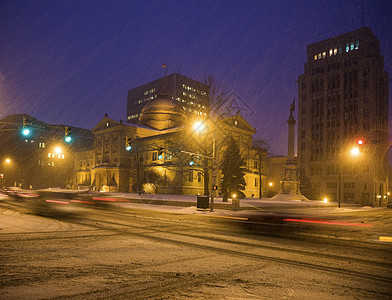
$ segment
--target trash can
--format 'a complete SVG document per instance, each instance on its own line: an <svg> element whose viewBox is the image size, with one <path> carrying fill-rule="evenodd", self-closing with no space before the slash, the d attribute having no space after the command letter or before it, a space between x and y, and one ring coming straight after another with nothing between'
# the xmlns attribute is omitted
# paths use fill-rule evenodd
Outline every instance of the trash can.
<svg viewBox="0 0 392 300"><path fill-rule="evenodd" d="M236 211L240 209L240 200L236 198L233 198L232 201L232 210Z"/></svg>
<svg viewBox="0 0 392 300"><path fill-rule="evenodd" d="M197 208L200 209L208 209L209 207L209 196L197 196Z"/></svg>

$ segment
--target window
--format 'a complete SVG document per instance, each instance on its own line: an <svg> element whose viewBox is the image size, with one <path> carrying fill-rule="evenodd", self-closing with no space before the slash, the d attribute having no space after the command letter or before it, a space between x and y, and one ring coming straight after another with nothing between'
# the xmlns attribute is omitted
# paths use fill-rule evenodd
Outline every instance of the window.
<svg viewBox="0 0 392 300"><path fill-rule="evenodd" d="M258 180L259 179L255 178L255 187L258 187Z"/></svg>
<svg viewBox="0 0 392 300"><path fill-rule="evenodd" d="M197 176L197 178L199 183L202 182L202 174L199 172Z"/></svg>
<svg viewBox="0 0 392 300"><path fill-rule="evenodd" d="M193 170L190 170L188 174L189 178L188 177L189 182L193 182Z"/></svg>
<svg viewBox="0 0 392 300"><path fill-rule="evenodd" d="M324 53L322 54L324 59L326 56L326 52L322 52Z"/></svg>
<svg viewBox="0 0 392 300"><path fill-rule="evenodd" d="M156 152L152 152L152 161L156 161L157 159L158 154L157 156L158 153Z"/></svg>

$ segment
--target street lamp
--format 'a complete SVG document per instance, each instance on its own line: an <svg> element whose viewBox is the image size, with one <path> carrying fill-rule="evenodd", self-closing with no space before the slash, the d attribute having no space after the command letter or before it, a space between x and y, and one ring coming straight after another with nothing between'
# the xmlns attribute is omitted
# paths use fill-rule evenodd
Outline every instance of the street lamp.
<svg viewBox="0 0 392 300"><path fill-rule="evenodd" d="M56 154L61 154L62 152L62 151L61 147L57 147L54 149Z"/></svg>
<svg viewBox="0 0 392 300"><path fill-rule="evenodd" d="M215 133L213 133L212 140L212 157L206 156L202 156L206 159L212 159L213 166L212 167L213 171L212 172L212 177L211 198L210 211L213 212L214 200L214 193L218 193L217 185L218 187L217 179L219 168L218 157L216 149L216 138ZM193 131L201 135L203 132L208 130L207 126L205 125L206 121L201 120L197 120L197 121L193 123ZM190 165L194 164L193 163L193 160L191 160ZM206 172L205 175L206 177Z"/></svg>
<svg viewBox="0 0 392 300"><path fill-rule="evenodd" d="M201 133L204 130L205 126L204 122L202 121L196 121L193 126L195 132Z"/></svg>
<svg viewBox="0 0 392 300"><path fill-rule="evenodd" d="M350 152L352 156L358 156L360 153L360 151L358 147L353 147Z"/></svg>
<svg viewBox="0 0 392 300"><path fill-rule="evenodd" d="M338 196L338 208L342 207L341 206L341 177L342 165L341 167L342 161L341 156L340 154L340 159L338 171ZM349 152L352 157L357 157L361 155L361 151L359 147L355 146L356 147L352 147ZM365 143L361 139L357 141L358 145L361 146Z"/></svg>

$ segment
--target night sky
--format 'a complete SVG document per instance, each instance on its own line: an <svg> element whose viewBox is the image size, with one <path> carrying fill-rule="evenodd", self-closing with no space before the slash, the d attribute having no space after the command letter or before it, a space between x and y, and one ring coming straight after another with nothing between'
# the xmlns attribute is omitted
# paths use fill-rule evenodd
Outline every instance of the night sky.
<svg viewBox="0 0 392 300"><path fill-rule="evenodd" d="M92 129L106 113L115 120L126 119L127 90L156 79L164 75L162 64L168 64L168 73L177 72L202 82L208 75L212 75L230 91L235 92L245 104L243 115L257 131L255 137L262 138L270 144L270 153L287 155L287 120L291 103L297 96L297 77L303 73L306 59L306 45L362 27L362 1L364 5L364 25L369 26L380 41L386 69L392 78L392 1L363 0L279 1L185 1L145 1L66 0L34 1L0 0L0 118L10 114L27 113L45 122L53 124L64 124Z"/></svg>

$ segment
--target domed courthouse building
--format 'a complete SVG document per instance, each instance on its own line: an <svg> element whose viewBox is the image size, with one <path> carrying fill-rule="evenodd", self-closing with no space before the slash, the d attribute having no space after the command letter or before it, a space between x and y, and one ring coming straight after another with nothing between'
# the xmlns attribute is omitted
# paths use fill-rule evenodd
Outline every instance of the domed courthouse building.
<svg viewBox="0 0 392 300"><path fill-rule="evenodd" d="M92 130L94 141L92 147L75 153L75 164L74 175L71 184L74 188L90 188L103 191L138 192L165 194L173 194L196 195L210 194L214 189L219 191L222 176L220 163L223 159L224 152L227 148L227 143L232 136L237 143L245 162L246 197L259 197L265 190L267 179L266 174L262 174L266 162L267 152L252 147L252 135L256 132L239 113L229 117L208 119L205 113L189 113L184 106L183 102L169 94L159 93L153 99L145 104L138 116L138 122L131 123L113 120L107 114Z"/></svg>

